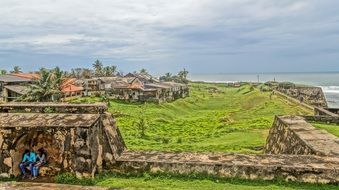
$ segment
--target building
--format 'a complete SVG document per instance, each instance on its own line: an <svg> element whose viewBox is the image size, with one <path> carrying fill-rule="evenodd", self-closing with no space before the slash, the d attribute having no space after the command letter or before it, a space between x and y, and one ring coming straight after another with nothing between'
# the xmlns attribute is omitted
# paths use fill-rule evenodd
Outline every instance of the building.
<svg viewBox="0 0 339 190"><path fill-rule="evenodd" d="M82 82L84 86L84 91L86 96L97 95L105 95L110 98L115 99L136 102L156 102L158 103L166 101L172 101L177 99L186 97L190 94L187 85L171 82L161 82L156 78L145 75L141 75L134 73L130 73L123 77L101 77L89 79L86 79Z"/></svg>
<svg viewBox="0 0 339 190"><path fill-rule="evenodd" d="M63 83L61 87L61 91L63 96L63 98L67 98L78 97L83 95L84 88L78 84L77 83L77 79L75 78L67 78L69 79L64 79Z"/></svg>
<svg viewBox="0 0 339 190"><path fill-rule="evenodd" d="M30 85L33 81L33 78L15 76L16 75L3 75L1 76L0 77L0 96L1 100L0 101L9 102L7 101L12 101L27 93L29 89L29 83Z"/></svg>

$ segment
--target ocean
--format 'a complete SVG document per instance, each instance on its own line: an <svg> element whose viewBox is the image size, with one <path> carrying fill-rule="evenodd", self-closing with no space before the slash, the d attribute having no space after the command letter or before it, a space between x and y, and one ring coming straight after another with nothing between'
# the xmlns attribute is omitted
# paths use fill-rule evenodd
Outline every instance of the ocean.
<svg viewBox="0 0 339 190"><path fill-rule="evenodd" d="M326 73L261 73L239 74L190 74L189 79L193 81L218 82L258 82L256 81L263 82L272 81L274 80L280 82L287 82L285 81L292 82L298 84L302 84L321 87L324 93L329 107L332 108L339 108L339 72L330 72Z"/></svg>

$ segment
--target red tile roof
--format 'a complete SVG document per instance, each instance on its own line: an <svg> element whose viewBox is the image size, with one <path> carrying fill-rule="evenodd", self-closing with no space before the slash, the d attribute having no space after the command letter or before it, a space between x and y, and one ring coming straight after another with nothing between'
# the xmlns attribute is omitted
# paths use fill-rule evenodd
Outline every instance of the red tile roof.
<svg viewBox="0 0 339 190"><path fill-rule="evenodd" d="M40 75L39 74L31 73L11 73L12 76L14 76L27 79L33 79L31 80L35 79L39 79L40 77Z"/></svg>

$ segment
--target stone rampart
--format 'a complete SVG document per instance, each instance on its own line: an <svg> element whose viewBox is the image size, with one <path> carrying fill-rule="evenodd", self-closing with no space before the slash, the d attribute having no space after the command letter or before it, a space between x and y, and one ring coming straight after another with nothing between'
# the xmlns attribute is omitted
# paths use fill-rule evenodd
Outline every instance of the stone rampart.
<svg viewBox="0 0 339 190"><path fill-rule="evenodd" d="M126 151L118 158L117 163L114 168L117 171L128 173L138 173L147 172L156 173L191 174L203 174L227 178L258 179L271 180L279 178L289 181L294 181L316 183L330 183L339 184L339 157L323 157L307 155L253 155L209 153L211 154L193 153L175 153L167 152L145 151Z"/></svg>
<svg viewBox="0 0 339 190"><path fill-rule="evenodd" d="M277 116L271 129L270 130L269 134L265 148L265 153L270 154L297 154L310 155L333 156L339 156L339 138L329 133L324 130L317 129L310 124L305 121L303 117L295 116Z"/></svg>
<svg viewBox="0 0 339 190"><path fill-rule="evenodd" d="M296 87L284 88L280 87L276 89L276 90L287 95L296 99L300 101L300 102L304 102L310 105L321 107L327 107L327 102L324 94L321 88L319 87Z"/></svg>
<svg viewBox="0 0 339 190"><path fill-rule="evenodd" d="M101 114L57 114L35 113L0 113L0 176L4 177L9 176L16 176L20 174L19 167L18 167L25 149L31 149L35 151L42 147L47 151L47 158L48 164L42 167L40 173L44 176L53 176L60 172L73 172L79 177L89 177L104 170L110 169L117 159L125 149L125 145L120 134L119 130L115 125L113 118L109 113Z"/></svg>
<svg viewBox="0 0 339 190"><path fill-rule="evenodd" d="M327 109L319 107L315 107L314 110L315 116L328 116L335 117L339 117L339 115L330 111Z"/></svg>
<svg viewBox="0 0 339 190"><path fill-rule="evenodd" d="M313 116L302 116L306 121L313 122L330 123L335 124L339 124L339 116L334 116L320 115L317 115Z"/></svg>

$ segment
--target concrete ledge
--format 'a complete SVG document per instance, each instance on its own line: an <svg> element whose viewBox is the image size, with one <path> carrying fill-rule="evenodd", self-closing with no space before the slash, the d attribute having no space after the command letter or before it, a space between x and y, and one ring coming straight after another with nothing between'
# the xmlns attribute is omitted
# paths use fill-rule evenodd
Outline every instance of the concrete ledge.
<svg viewBox="0 0 339 190"><path fill-rule="evenodd" d="M160 172L186 174L196 173L212 175L229 178L236 177L246 179L259 179L272 180L278 178L282 178L286 180L315 183L339 183L339 157L326 157L299 155L253 155L233 154L211 153L204 154L202 153L178 153L168 152L146 151L126 151L118 158L114 169L123 172L148 172L155 173Z"/></svg>

